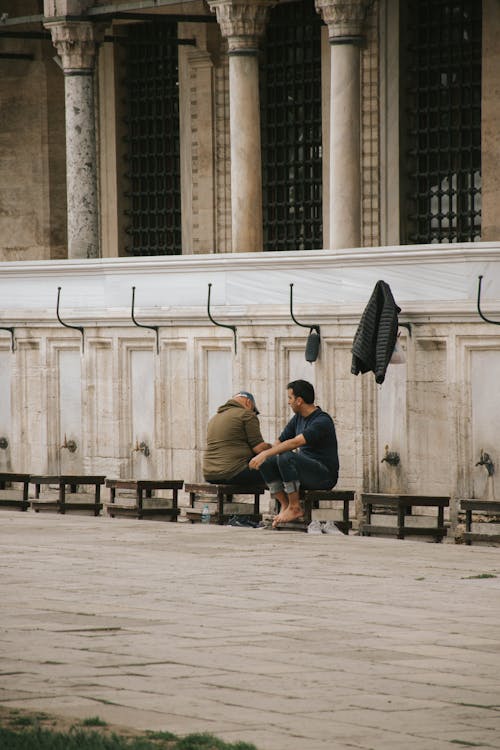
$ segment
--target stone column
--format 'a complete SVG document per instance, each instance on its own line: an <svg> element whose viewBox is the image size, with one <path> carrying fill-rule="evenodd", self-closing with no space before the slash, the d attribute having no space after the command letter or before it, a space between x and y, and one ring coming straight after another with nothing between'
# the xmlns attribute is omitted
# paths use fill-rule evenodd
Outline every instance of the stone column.
<svg viewBox="0 0 500 750"><path fill-rule="evenodd" d="M90 258L99 256L99 236L95 114L93 73L98 45L103 37L103 30L90 22L49 22L44 25L51 31L53 43L62 61L65 85L67 198L68 258Z"/></svg>
<svg viewBox="0 0 500 750"><path fill-rule="evenodd" d="M232 247L233 252L244 252L263 251L262 215L262 184L258 53L259 40L264 32L268 9L276 4L275 0L209 0L210 9L216 13L222 35L228 39L230 115Z"/></svg>
<svg viewBox="0 0 500 750"><path fill-rule="evenodd" d="M360 143L360 46L364 41L362 31L367 12L374 0L315 0L315 5L328 27L331 56L330 127L330 228L329 249L359 248L361 240L361 166Z"/></svg>

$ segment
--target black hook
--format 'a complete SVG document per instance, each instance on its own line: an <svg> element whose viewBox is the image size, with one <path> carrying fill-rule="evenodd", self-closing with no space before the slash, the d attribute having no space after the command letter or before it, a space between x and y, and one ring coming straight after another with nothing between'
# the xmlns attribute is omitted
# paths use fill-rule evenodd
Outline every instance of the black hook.
<svg viewBox="0 0 500 750"><path fill-rule="evenodd" d="M483 275L479 275L478 280L479 281L478 286L477 303L477 307L478 313L482 319L486 322L496 325L500 325L500 321L495 321L487 318L481 311L480 307L481 289Z"/></svg>
<svg viewBox="0 0 500 750"><path fill-rule="evenodd" d="M134 316L135 302L135 291L136 287L134 285L132 288L132 302L131 317L133 322L136 326L152 330L154 330L156 334L156 349L158 355L159 353L159 326L150 326L143 324L137 322Z"/></svg>
<svg viewBox="0 0 500 750"><path fill-rule="evenodd" d="M208 295L207 310L208 316L210 320L214 325L227 328L233 331L234 341L234 347L235 355L237 352L237 331L236 327L232 325L224 324L215 321L211 314L210 310L210 306L211 290L212 285L210 282L208 285Z"/></svg>
<svg viewBox="0 0 500 750"><path fill-rule="evenodd" d="M319 352L320 338L320 325L301 324L295 317L293 311L293 282L290 285L290 313L294 323L302 327L309 328L309 336L306 345L306 360L310 362L316 361Z"/></svg>
<svg viewBox="0 0 500 750"><path fill-rule="evenodd" d="M4 330L10 332L11 338L11 351L13 352L15 351L14 340L14 328L12 327L8 327L0 326L0 330Z"/></svg>
<svg viewBox="0 0 500 750"><path fill-rule="evenodd" d="M80 331L82 338L82 353L84 353L84 331L83 327L71 325L66 323L60 318L59 311L60 297L61 287L58 287L57 303L56 312L57 318L60 323L65 327L76 330Z"/></svg>

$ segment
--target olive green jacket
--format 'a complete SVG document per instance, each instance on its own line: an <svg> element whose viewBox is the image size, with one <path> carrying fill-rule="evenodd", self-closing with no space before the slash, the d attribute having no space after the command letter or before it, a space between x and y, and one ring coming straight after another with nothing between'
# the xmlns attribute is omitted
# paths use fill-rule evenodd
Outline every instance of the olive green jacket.
<svg viewBox="0 0 500 750"><path fill-rule="evenodd" d="M229 480L247 467L248 463L254 455L253 448L264 441L260 429L259 419L255 413L245 408L235 400L231 399L219 407L217 413L210 419L207 429L207 446L204 453L202 470L205 480Z"/></svg>

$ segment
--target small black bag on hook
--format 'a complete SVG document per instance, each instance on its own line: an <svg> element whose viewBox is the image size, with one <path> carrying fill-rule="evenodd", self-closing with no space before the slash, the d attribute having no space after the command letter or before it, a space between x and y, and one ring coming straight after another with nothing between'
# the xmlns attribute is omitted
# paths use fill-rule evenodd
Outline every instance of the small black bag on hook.
<svg viewBox="0 0 500 750"><path fill-rule="evenodd" d="M310 362L314 362L318 359L320 344L320 336L317 330L311 328L307 339L305 351L305 357L306 361Z"/></svg>

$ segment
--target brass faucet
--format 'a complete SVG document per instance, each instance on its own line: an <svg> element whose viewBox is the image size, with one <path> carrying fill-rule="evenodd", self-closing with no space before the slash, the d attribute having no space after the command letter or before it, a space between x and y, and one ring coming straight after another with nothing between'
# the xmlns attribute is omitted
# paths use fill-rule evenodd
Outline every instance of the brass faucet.
<svg viewBox="0 0 500 750"><path fill-rule="evenodd" d="M395 451L389 451L389 447L387 444L385 447L385 454L381 461L382 462L386 462L392 466L398 466L400 462L400 454Z"/></svg>
<svg viewBox="0 0 500 750"><path fill-rule="evenodd" d="M75 441L70 439L68 442L67 438L65 433L64 438L64 443L59 447L62 449L68 449L70 453L74 453L77 449L77 445Z"/></svg>
<svg viewBox="0 0 500 750"><path fill-rule="evenodd" d="M137 437L135 446L132 452L141 452L147 458L150 454L150 450L147 444L143 441L142 440L139 444Z"/></svg>
<svg viewBox="0 0 500 750"><path fill-rule="evenodd" d="M492 476L494 473L494 464L489 454L481 449L480 460L474 465L479 466L485 466L488 472L488 476Z"/></svg>

